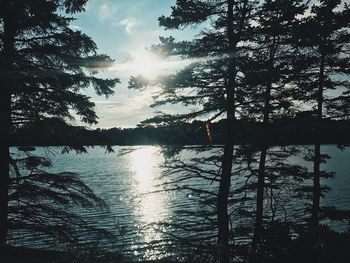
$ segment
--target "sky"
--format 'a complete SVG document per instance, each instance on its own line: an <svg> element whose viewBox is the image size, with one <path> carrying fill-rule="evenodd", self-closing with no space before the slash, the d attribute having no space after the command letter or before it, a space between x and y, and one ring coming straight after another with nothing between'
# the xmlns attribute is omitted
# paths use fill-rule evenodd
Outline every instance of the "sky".
<svg viewBox="0 0 350 263"><path fill-rule="evenodd" d="M85 12L75 16L76 20L72 23L71 27L80 30L92 38L97 45L99 53L107 54L115 61L114 66L107 72L100 75L104 77L118 77L122 83L116 86L115 94L107 99L96 95L91 88L86 92L96 104L96 112L99 118L99 123L90 128L134 127L141 121L154 116L157 109L149 108L152 101L152 96L159 92L159 87L152 87L142 91L128 90L127 85L130 76L141 74L151 79L159 75L168 74L183 66L187 61L170 61L162 60L147 50L151 45L159 43L159 36L173 36L177 39L191 39L196 31L190 28L183 31L166 31L158 26L158 17L162 15L170 15L171 7L175 4L175 0L89 0Z"/></svg>
<svg viewBox="0 0 350 263"><path fill-rule="evenodd" d="M111 78L118 77L122 82L116 86L115 94L107 99L96 95L92 88L84 92L96 103L96 112L99 118L99 123L90 128L107 128L118 127L125 128L134 127L142 121L153 116L162 109L149 108L153 101L152 97L161 91L159 87L154 86L142 91L129 90L127 87L129 78L141 74L150 79L154 78L160 75L169 74L190 63L190 61L174 60L162 60L146 49L158 43L160 36L173 36L178 40L190 40L199 32L198 28L188 28L184 30L166 31L158 26L158 18L162 15L169 16L176 0L89 0L85 12L75 15L76 20L72 23L71 27L81 31L91 37L97 44L98 52L109 55L115 62L112 68L98 76ZM183 112L182 106L167 106L165 111L169 114ZM75 124L82 125L78 119ZM347 4L350 0L346 0Z"/></svg>

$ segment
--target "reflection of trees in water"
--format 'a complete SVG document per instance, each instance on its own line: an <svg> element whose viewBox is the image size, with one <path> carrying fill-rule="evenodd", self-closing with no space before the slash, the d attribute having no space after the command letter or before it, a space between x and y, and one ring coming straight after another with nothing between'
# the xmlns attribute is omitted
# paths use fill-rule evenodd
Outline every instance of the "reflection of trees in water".
<svg viewBox="0 0 350 263"><path fill-rule="evenodd" d="M313 189L313 170L311 172L313 151L312 147L296 146L268 147L265 170L264 191L264 206L261 239L257 245L259 257L254 260L266 260L263 262L291 257L300 260L304 260L312 258L314 248L310 247L310 219L312 215ZM167 155L163 176L167 179L165 185L167 191L175 191L187 197L185 202L176 209L174 217L171 223L163 223L172 230L167 232L172 240L171 247L176 249L175 253L187 255L194 260L207 260L217 258L216 250L217 232L216 204L223 148L218 146L204 147L165 148L163 152ZM234 249L234 257L238 262L249 258L251 243L256 222L255 214L256 208L256 191L259 169L260 147L236 146L234 158L234 169L231 183L232 187L229 200L230 230L230 249ZM315 249L320 253L332 253L335 240L348 240L348 235L334 232L325 225L319 228L319 242L323 242L325 247ZM322 216L331 216L333 220L346 220L350 214L345 211L338 211L333 207L326 207L320 210ZM310 252L309 256L305 258L298 256L295 250ZM333 177L335 173L322 171L322 175L326 178ZM327 186L321 186L323 197L327 190Z"/></svg>

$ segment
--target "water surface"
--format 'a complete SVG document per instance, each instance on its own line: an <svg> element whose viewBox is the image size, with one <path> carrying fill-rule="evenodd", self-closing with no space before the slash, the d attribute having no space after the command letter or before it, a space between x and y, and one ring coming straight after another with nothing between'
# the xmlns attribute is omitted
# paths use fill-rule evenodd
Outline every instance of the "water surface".
<svg viewBox="0 0 350 263"><path fill-rule="evenodd" d="M171 224L188 225L191 220L199 220L194 217L181 217L180 211L194 211L201 209L198 202L202 196L190 191L167 191L170 187L166 183L174 179L175 174L171 178L162 175L165 158L162 153L162 148L157 146L125 146L121 147L114 147L115 153L107 153L103 147L90 148L87 154L77 154L73 152L66 154L61 154L59 148L37 148L36 152L50 157L53 164L51 171L56 172L70 171L78 173L83 181L94 190L97 195L106 201L110 209L99 213L94 210L77 210L82 216L92 224L107 229L119 237L117 247L126 253L141 259L153 259L160 258L170 255L169 247L175 245L173 235L174 229L166 226ZM350 209L350 179L349 174L350 162L350 149L340 150L334 145L324 145L321 150L331 156L328 162L322 165L322 169L336 173L336 179L324 179L323 182L330 186L331 190L322 201L322 205L334 205L343 209ZM205 190L216 192L218 186L216 182L199 179L195 179L185 183ZM14 239L10 242L17 245L23 243L29 246L44 245L36 237L26 236ZM186 149L178 157L184 159L210 155L212 151L197 153ZM312 163L303 161L301 154L290 158L286 161L304 166L311 171ZM296 209L289 214L303 215L305 207L297 199L289 204ZM215 231L209 228L205 231L208 235L212 232L215 238ZM187 237L188 233L183 229L183 233L176 231L181 236ZM233 181L233 189L238 181ZM178 181L177 185L185 185ZM237 223L241 218L236 218Z"/></svg>

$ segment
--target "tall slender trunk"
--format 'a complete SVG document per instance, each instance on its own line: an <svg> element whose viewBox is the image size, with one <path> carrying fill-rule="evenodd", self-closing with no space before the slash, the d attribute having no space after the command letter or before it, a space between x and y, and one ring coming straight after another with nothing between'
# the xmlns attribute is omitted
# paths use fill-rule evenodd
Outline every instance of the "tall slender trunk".
<svg viewBox="0 0 350 263"><path fill-rule="evenodd" d="M261 258L259 257L258 244L261 242L263 229L263 213L264 191L265 171L266 165L266 161L268 146L263 144L261 148L260 157L258 171L257 194L256 201L256 218L255 225L252 242L252 251L251 255L250 262L260 262ZM265 129L265 133L267 131L270 115L270 105L272 85L272 79L266 86L264 106L263 115L263 125ZM269 67L269 71L271 72L274 66L273 63L274 58L272 50L270 50Z"/></svg>
<svg viewBox="0 0 350 263"><path fill-rule="evenodd" d="M9 93L3 90L3 84L1 88L0 101L0 121L1 125L0 134L0 193L0 246L6 244L8 229L8 224L7 220L8 214L8 204L9 196L8 198L9 190L9 157L10 157L8 140L9 140L9 106Z"/></svg>
<svg viewBox="0 0 350 263"><path fill-rule="evenodd" d="M313 169L314 173L313 182L313 196L312 213L312 217L311 221L312 225L313 228L317 228L319 215L320 203L320 197L321 193L320 186L320 169L321 157L320 144L316 144L314 147L314 162Z"/></svg>
<svg viewBox="0 0 350 263"><path fill-rule="evenodd" d="M229 235L229 226L228 203L232 170L233 154L234 147L233 145L232 134L233 130L232 128L235 118L235 65L234 56L236 44L234 41L233 18L233 0L227 0L228 7L227 12L227 30L229 45L229 55L228 76L226 90L227 97L226 102L227 119L226 142L224 149L222 164L222 172L220 180L219 189L217 200L218 235L218 244L220 263L228 263L230 260Z"/></svg>
<svg viewBox="0 0 350 263"><path fill-rule="evenodd" d="M3 50L1 56L0 63L0 123L1 127L0 132L0 245L4 245L6 244L8 229L8 212L9 190L9 167L10 159L9 144L11 124L11 90L12 84L11 77L13 65L14 45L14 39L15 31L14 26L10 21L16 18L11 18L10 15L3 18L4 23ZM10 6L3 6L5 11Z"/></svg>
<svg viewBox="0 0 350 263"><path fill-rule="evenodd" d="M225 263L229 262L230 255L229 240L229 224L228 205L228 201L230 186L231 175L232 171L233 151L233 144L226 144L224 148L224 152L222 164L222 171L217 201L217 207L218 229L218 237L219 257L221 263Z"/></svg>
<svg viewBox="0 0 350 263"><path fill-rule="evenodd" d="M234 146L233 141L233 134L234 130L233 126L235 121L235 93L236 59L235 61L236 53L236 46L240 39L240 36L243 31L244 23L246 19L248 0L243 0L243 6L237 33L234 32L234 18L233 14L234 8L234 0L227 0L227 27L228 49L229 62L228 65L228 74L226 88L226 104L227 120L226 139L222 163L222 172L219 185L219 190L217 200L218 236L218 244L220 263L226 263L230 262L230 252L229 239L229 230L230 220L228 212L228 203L232 170Z"/></svg>
<svg viewBox="0 0 350 263"><path fill-rule="evenodd" d="M320 175L321 153L320 145L319 143L315 145L314 152L314 161L313 170L314 174L313 183L313 196L312 215L311 222L312 226L316 231L319 221L320 199L321 192L320 185ZM323 111L322 112L323 102L323 96L325 68L325 55L323 51L322 51L320 62L319 82L317 100L317 119L319 123L322 119Z"/></svg>
<svg viewBox="0 0 350 263"><path fill-rule="evenodd" d="M314 148L313 183L313 189L312 193L313 195L311 217L311 238L310 242L312 258L312 262L319 262L319 254L318 250L319 238L319 222L320 202L321 190L320 181L321 173L320 169L321 161L321 147L320 143L316 143ZM321 49L320 68L318 83L317 104L317 115L318 127L322 120L323 110L322 112L323 104L323 95L325 72L325 55L322 47Z"/></svg>
<svg viewBox="0 0 350 263"><path fill-rule="evenodd" d="M250 262L257 262L258 259L256 257L259 253L258 248L258 244L261 242L263 229L263 211L264 191L265 171L267 151L268 147L263 145L260 153L260 157L258 171L257 193L256 202L256 213L255 226L253 235L251 253L252 253Z"/></svg>

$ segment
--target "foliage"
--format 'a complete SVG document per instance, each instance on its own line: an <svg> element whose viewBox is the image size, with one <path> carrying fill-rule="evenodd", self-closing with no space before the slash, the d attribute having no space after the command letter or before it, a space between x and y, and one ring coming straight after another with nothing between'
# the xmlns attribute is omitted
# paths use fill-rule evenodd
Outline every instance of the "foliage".
<svg viewBox="0 0 350 263"><path fill-rule="evenodd" d="M96 75L110 66L113 60L106 55L97 53L97 47L93 40L79 30L73 29L73 14L84 11L87 0L38 0L34 1L26 0L17 1L11 0L0 1L0 71L1 85L0 122L3 127L0 141L1 153L0 183L1 187L1 234L1 244L6 243L7 228L27 230L37 232L71 242L75 241L78 228L94 230L86 222L72 211L67 210L67 206L103 207L104 203L73 173L52 174L40 169L50 165L49 159L32 154L24 148L17 148L25 154L19 159L15 158L16 152L9 153L9 136L21 128L30 128L46 121L57 122L63 127L77 117L84 123L89 124L97 123L97 117L90 97L84 94L83 90L92 86L98 95L108 96L114 94L114 87L120 79L104 79ZM73 147L79 151L85 151L81 144ZM105 232L93 230L97 234L109 235ZM9 163L12 170L8 173ZM23 169L28 171L24 176Z"/></svg>
<svg viewBox="0 0 350 263"><path fill-rule="evenodd" d="M73 112L84 122L89 124L96 123L97 117L93 109L94 104L87 95L80 92L82 90L92 86L97 94L108 96L114 93L113 87L118 83L119 79L100 79L96 73L109 67L113 61L106 55L96 53L97 47L91 38L78 30L72 29L71 25L74 20L69 14L83 11L87 0L71 1L51 1L47 0L29 1L2 1L0 15L0 36L1 60L7 59L12 67L0 69L10 84L11 97L11 117L13 129L37 121L53 117L68 120L73 120Z"/></svg>

